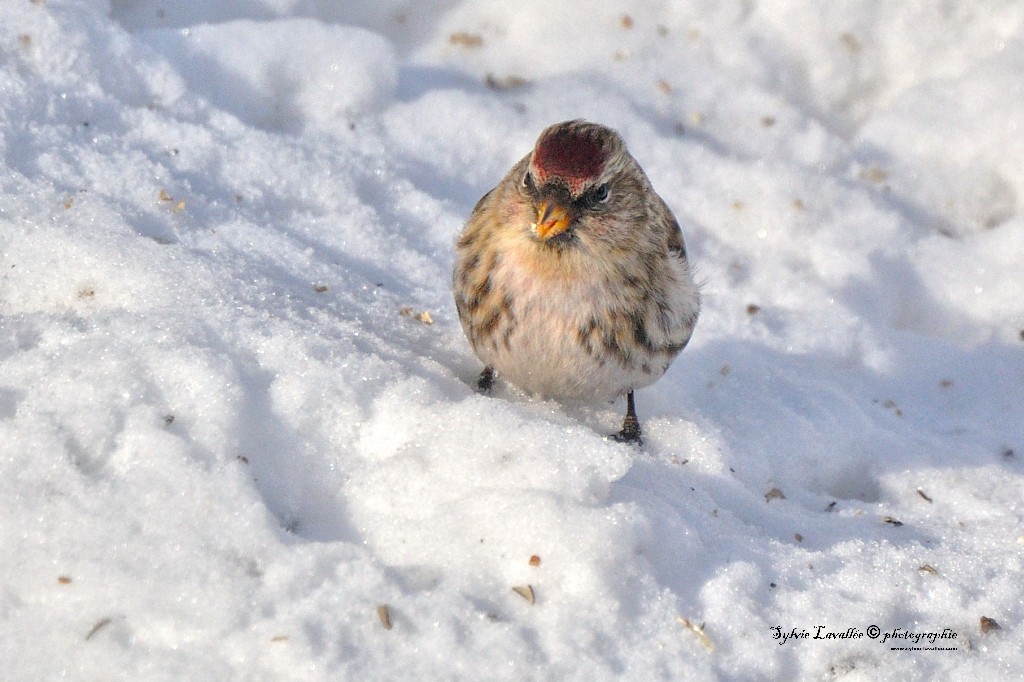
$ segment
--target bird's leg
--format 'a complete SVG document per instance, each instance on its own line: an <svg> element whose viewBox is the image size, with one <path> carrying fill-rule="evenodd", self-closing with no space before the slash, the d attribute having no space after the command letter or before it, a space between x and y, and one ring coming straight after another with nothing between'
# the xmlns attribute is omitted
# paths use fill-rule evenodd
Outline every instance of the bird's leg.
<svg viewBox="0 0 1024 682"><path fill-rule="evenodd" d="M486 366L481 373L477 382L477 387L480 392L484 393L488 393L491 389L494 383L494 369L490 366Z"/></svg>
<svg viewBox="0 0 1024 682"><path fill-rule="evenodd" d="M632 389L627 394L627 411L623 423L623 429L610 437L617 442L634 443L638 445L643 445L640 425L636 414L634 397Z"/></svg>

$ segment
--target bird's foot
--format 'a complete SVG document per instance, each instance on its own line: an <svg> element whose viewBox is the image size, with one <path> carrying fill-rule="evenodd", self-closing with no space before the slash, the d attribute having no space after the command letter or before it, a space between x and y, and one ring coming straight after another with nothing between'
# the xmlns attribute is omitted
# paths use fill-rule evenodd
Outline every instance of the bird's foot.
<svg viewBox="0 0 1024 682"><path fill-rule="evenodd" d="M608 437L617 442L635 444L642 447L643 442L640 425L636 412L633 392L632 390L627 393L627 412L623 422L623 427L621 431Z"/></svg>
<svg viewBox="0 0 1024 682"><path fill-rule="evenodd" d="M616 442L634 444L639 447L642 447L644 442L638 423L631 428L629 425L624 425L623 429L617 433L611 434L608 438Z"/></svg>
<svg viewBox="0 0 1024 682"><path fill-rule="evenodd" d="M494 382L494 371L492 367L487 366L482 371L477 381L477 388L480 393L489 393L493 386Z"/></svg>

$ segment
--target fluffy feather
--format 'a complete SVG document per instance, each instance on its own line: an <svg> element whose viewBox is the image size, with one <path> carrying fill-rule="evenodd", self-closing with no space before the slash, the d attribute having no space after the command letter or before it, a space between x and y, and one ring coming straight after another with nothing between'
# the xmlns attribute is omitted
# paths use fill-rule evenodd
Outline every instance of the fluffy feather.
<svg viewBox="0 0 1024 682"><path fill-rule="evenodd" d="M691 337L700 309L700 294L692 277L682 235L675 219L617 133L606 127L580 120L553 125L541 133L533 151L517 163L500 183L479 201L457 243L452 286L459 318L471 346L486 368L488 382L494 373L527 392L557 399L609 400L648 385L660 378ZM568 230L551 239L540 239L533 228L541 202L558 202L570 219ZM627 441L640 439L638 423L634 433L620 433Z"/></svg>

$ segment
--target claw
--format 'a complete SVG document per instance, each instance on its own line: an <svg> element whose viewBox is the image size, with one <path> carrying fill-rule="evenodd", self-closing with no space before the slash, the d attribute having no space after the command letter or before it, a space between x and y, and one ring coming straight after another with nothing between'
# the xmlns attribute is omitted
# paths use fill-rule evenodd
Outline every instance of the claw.
<svg viewBox="0 0 1024 682"><path fill-rule="evenodd" d="M483 393L489 393L494 383L494 371L492 367L486 366L481 373L477 381L477 389Z"/></svg>
<svg viewBox="0 0 1024 682"><path fill-rule="evenodd" d="M631 429L624 427L621 431L608 436L608 438L616 442L632 444L642 447L644 443L642 435L638 429Z"/></svg>

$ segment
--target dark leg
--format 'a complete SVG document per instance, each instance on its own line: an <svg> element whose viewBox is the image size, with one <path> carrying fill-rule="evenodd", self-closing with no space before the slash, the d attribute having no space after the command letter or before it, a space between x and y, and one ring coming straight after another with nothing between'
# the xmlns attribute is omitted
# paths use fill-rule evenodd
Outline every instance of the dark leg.
<svg viewBox="0 0 1024 682"><path fill-rule="evenodd" d="M491 390L494 382L494 369L490 366L486 366L481 373L477 382L477 387L480 392L487 393Z"/></svg>
<svg viewBox="0 0 1024 682"><path fill-rule="evenodd" d="M633 443L639 445L643 444L640 425L636 413L633 391L632 390L627 393L627 410L621 431L611 436L612 439L618 442Z"/></svg>

